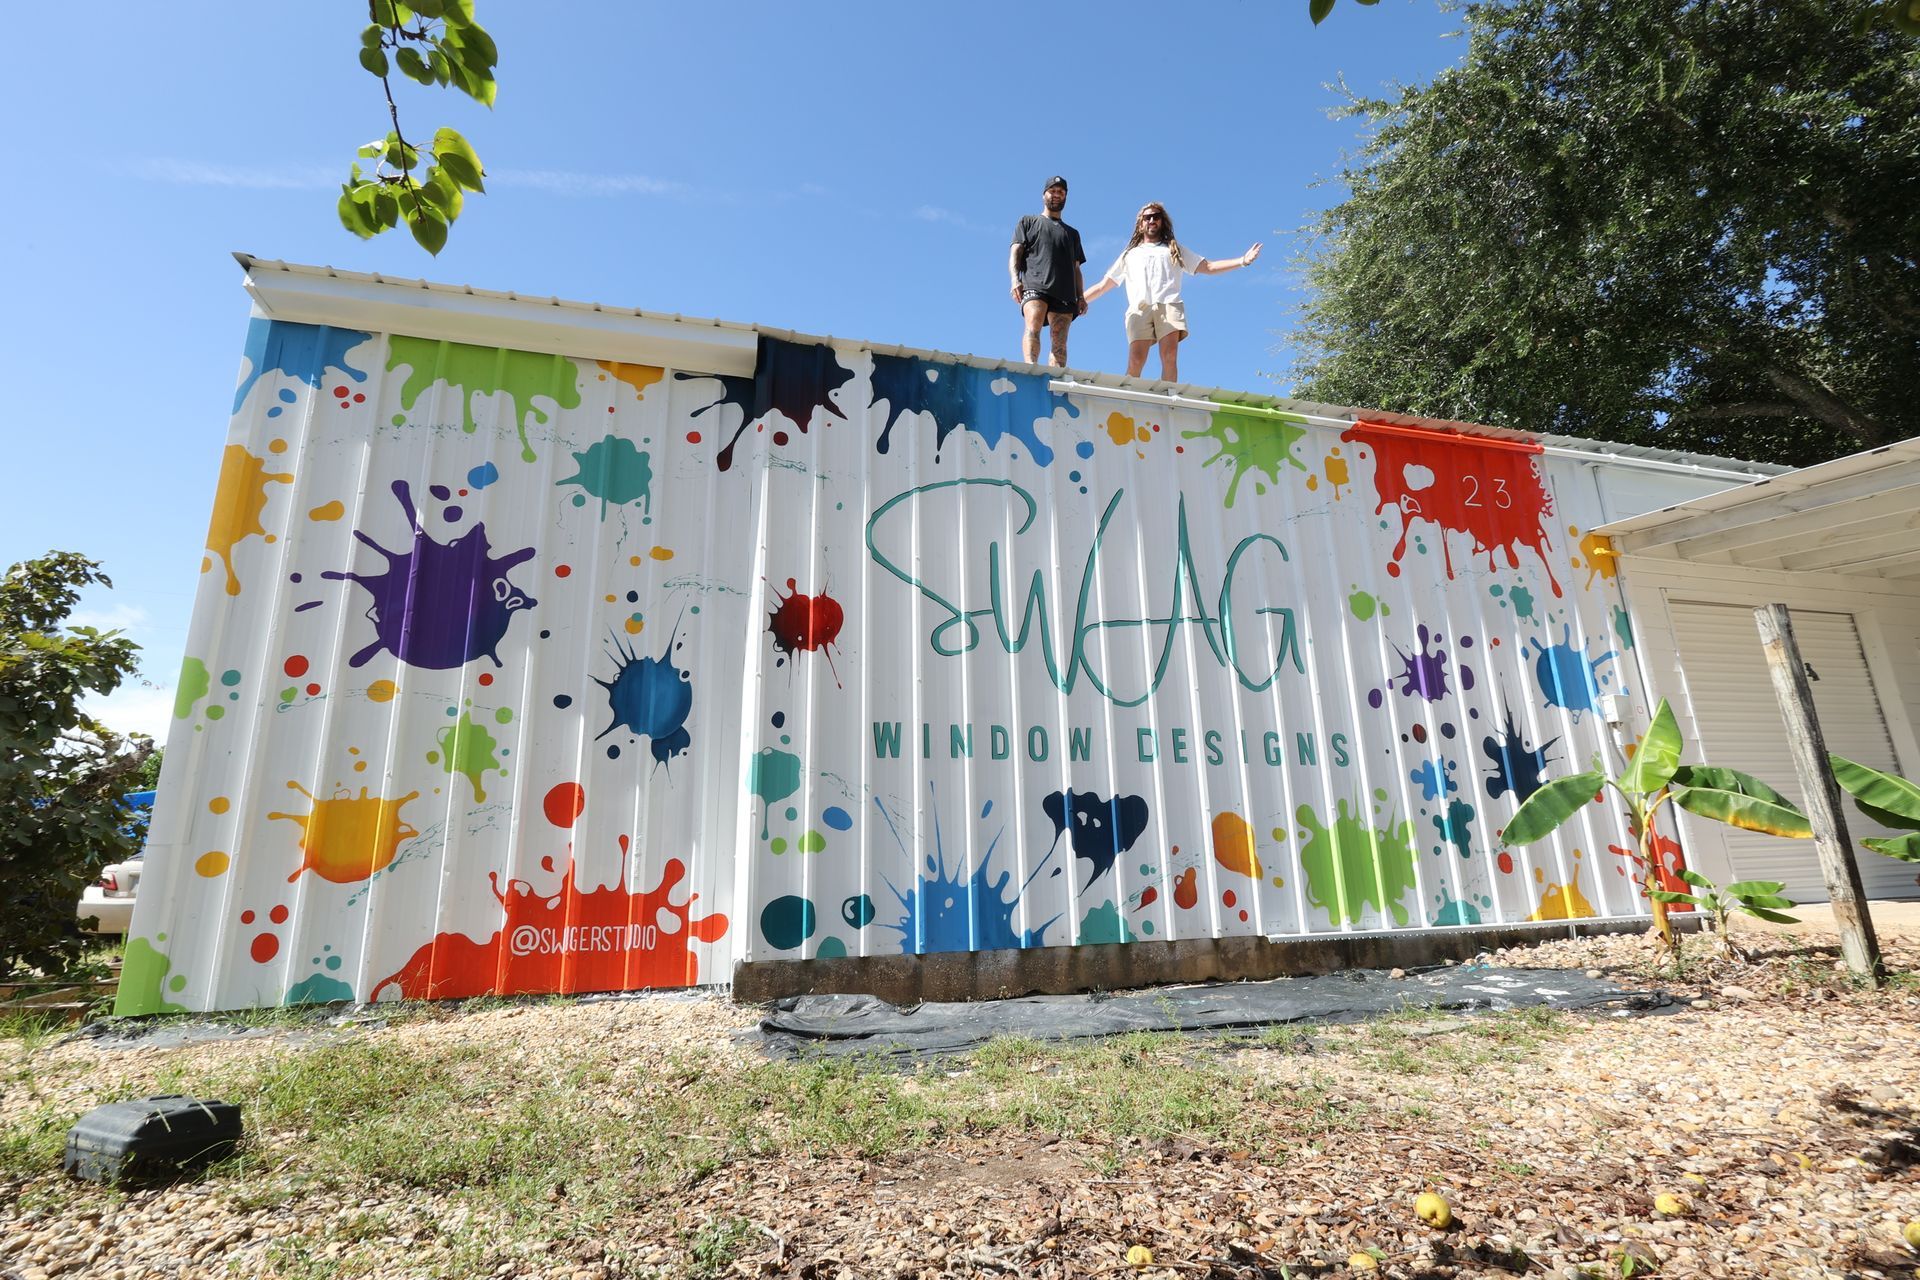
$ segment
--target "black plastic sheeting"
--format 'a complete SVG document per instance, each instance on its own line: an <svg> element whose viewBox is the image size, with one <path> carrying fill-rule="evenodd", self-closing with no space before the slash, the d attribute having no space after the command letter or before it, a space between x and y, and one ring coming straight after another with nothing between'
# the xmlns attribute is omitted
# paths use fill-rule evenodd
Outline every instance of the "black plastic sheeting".
<svg viewBox="0 0 1920 1280"><path fill-rule="evenodd" d="M932 1003L903 1008L863 995L812 995L780 999L759 1026L757 1037L765 1052L776 1057L856 1056L900 1060L965 1053L1000 1035L1047 1041L1081 1040L1141 1031L1217 1034L1295 1023L1352 1023L1411 1008L1446 1013L1487 1012L1541 1006L1564 1010L1609 1010L1622 1017L1677 1008L1670 996L1656 990L1628 990L1580 971L1519 969L1466 965L1412 971L1399 978L1378 970L1352 970L1329 975L1152 989L1114 994L1036 996L992 1001Z"/></svg>

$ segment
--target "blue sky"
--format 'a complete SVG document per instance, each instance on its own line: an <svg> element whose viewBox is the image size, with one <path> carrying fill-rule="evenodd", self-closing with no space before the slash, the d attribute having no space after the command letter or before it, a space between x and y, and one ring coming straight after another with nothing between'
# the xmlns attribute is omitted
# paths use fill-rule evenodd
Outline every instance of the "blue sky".
<svg viewBox="0 0 1920 1280"><path fill-rule="evenodd" d="M116 728L162 734L187 630L248 310L231 251L990 356L1018 357L1018 317L1005 291L1010 230L1055 170L1072 182L1066 218L1083 232L1094 278L1113 258L1140 202L1157 198L1173 213L1182 242L1213 258L1267 244L1254 268L1187 286L1193 336L1180 355L1184 380L1233 388L1279 389L1293 231L1339 194L1331 179L1356 137L1352 124L1328 119L1339 78L1361 93L1431 77L1463 50L1431 0L1342 5L1316 30L1301 0L1208 4L565 4L479 0L479 15L503 50L496 110L394 80L409 135L450 123L466 132L489 170L489 194L473 199L437 260L400 232L362 243L339 228L332 206L355 146L387 130L379 85L354 62L362 8L333 3L121 5L80 45L62 6L28 5L9 16L12 46L39 52L0 78L0 111L31 144L15 159L15 197L0 203L0 250L11 300L0 368L8 396L0 488L0 564L60 547L102 560L117 589L88 597L81 621L126 626L145 648L144 678L103 707ZM1124 370L1118 294L1076 325L1069 354L1076 368Z"/></svg>

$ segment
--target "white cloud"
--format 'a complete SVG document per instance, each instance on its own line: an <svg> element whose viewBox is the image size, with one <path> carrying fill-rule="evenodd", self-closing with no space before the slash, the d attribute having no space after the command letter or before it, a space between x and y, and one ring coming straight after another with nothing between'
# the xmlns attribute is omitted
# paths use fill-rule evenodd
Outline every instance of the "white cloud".
<svg viewBox="0 0 1920 1280"><path fill-rule="evenodd" d="M133 167L134 176L150 181L189 186L265 190L316 190L338 185L347 177L344 165L337 171L315 167L258 167L222 165L163 157L155 157L136 161Z"/></svg>
<svg viewBox="0 0 1920 1280"><path fill-rule="evenodd" d="M635 174L607 174L562 170L522 170L507 169L487 172L487 181L509 187L521 187L564 196L589 197L629 195L650 195L689 197L694 194L693 188L682 182Z"/></svg>
<svg viewBox="0 0 1920 1280"><path fill-rule="evenodd" d="M83 707L92 715L110 728L122 733L140 733L149 735L162 745L170 728L175 694L173 688L130 682L106 697L93 696L83 699Z"/></svg>
<svg viewBox="0 0 1920 1280"><path fill-rule="evenodd" d="M83 604L74 608L67 621L68 625L93 627L103 630L131 630L145 626L151 620L147 610L139 606L115 602L104 606Z"/></svg>

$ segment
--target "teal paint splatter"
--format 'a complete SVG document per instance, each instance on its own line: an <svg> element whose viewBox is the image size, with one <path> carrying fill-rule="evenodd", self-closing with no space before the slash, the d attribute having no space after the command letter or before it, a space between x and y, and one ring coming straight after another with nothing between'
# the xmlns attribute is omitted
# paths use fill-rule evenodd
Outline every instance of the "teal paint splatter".
<svg viewBox="0 0 1920 1280"><path fill-rule="evenodd" d="M1091 909L1081 923L1079 941L1080 945L1090 945L1112 943L1129 943L1136 940L1122 917L1116 904L1111 899Z"/></svg>
<svg viewBox="0 0 1920 1280"><path fill-rule="evenodd" d="M610 434L584 451L572 453L578 470L575 475L559 481L555 485L578 485L588 494L601 500L600 515L603 520L609 505L641 504L644 523L650 522L650 486L653 479L649 453L639 449L628 439Z"/></svg>
<svg viewBox="0 0 1920 1280"><path fill-rule="evenodd" d="M349 984L328 974L316 973L289 988L283 1001L283 1005L323 1004L354 1001L354 992Z"/></svg>
<svg viewBox="0 0 1920 1280"><path fill-rule="evenodd" d="M1623 651L1635 648L1631 620L1626 610L1615 605L1612 610L1612 619L1614 631L1619 638Z"/></svg>
<svg viewBox="0 0 1920 1280"><path fill-rule="evenodd" d="M1475 809L1462 799L1450 799L1445 815L1435 814L1430 820L1443 839L1452 842L1462 859L1472 857L1470 824L1475 816Z"/></svg>
<svg viewBox="0 0 1920 1280"><path fill-rule="evenodd" d="M816 951L816 958L824 959L843 958L848 955L848 950L844 941L837 936L829 936L820 943Z"/></svg>
<svg viewBox="0 0 1920 1280"><path fill-rule="evenodd" d="M774 804L794 794L800 785L801 761L793 753L770 747L762 750L751 760L749 786L752 793L764 802L762 840L770 837L768 822Z"/></svg>
<svg viewBox="0 0 1920 1280"><path fill-rule="evenodd" d="M797 947L814 934L817 924L814 906L808 899L792 895L786 895L775 899L763 909L760 921L761 932L771 946L783 950L789 950Z"/></svg>

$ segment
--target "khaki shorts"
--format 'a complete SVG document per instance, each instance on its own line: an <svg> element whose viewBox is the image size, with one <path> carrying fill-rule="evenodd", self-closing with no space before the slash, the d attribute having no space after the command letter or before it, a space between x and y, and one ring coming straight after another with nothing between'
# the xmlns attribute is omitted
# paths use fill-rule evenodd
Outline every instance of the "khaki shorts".
<svg viewBox="0 0 1920 1280"><path fill-rule="evenodd" d="M1188 330L1183 303L1179 301L1157 303L1144 303L1129 309L1125 317L1126 336L1129 342L1156 342L1171 333L1179 333L1183 339Z"/></svg>

